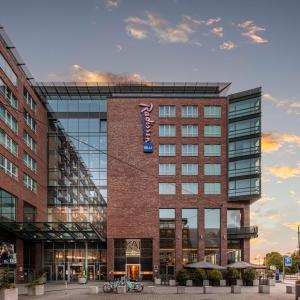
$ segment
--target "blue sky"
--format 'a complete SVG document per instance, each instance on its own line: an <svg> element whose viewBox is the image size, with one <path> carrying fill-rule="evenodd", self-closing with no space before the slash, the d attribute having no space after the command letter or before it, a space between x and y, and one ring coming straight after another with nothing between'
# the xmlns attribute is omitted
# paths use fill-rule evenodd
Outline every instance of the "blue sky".
<svg viewBox="0 0 300 300"><path fill-rule="evenodd" d="M300 99L298 90L300 85L300 39L298 38L300 25L300 2L296 0L283 1L277 0L222 0L153 0L149 1L143 0L53 0L49 1L31 0L2 0L0 6L0 20L30 69L37 81L85 80L104 81L110 78L127 78L135 80L142 79L156 81L226 81L233 82L230 92L235 92L260 86L263 88L263 129L264 133L263 174L263 199L252 206L252 223L260 226L260 237L252 242L252 258L262 256L269 250L277 250L286 253L297 248L295 225L300 223L300 125Z"/></svg>

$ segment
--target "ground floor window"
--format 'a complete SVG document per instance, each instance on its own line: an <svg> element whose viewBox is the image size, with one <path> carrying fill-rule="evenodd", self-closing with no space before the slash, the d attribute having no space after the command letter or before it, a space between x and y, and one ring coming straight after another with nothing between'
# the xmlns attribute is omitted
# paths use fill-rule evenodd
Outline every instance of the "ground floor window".
<svg viewBox="0 0 300 300"><path fill-rule="evenodd" d="M241 261L243 252L242 249L242 240L228 240L227 251L227 264L229 264Z"/></svg>

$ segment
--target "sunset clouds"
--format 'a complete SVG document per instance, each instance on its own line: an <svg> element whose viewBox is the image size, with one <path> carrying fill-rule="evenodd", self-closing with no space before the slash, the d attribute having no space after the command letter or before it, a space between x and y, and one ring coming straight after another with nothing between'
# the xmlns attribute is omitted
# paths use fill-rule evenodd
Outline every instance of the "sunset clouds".
<svg viewBox="0 0 300 300"><path fill-rule="evenodd" d="M274 131L272 132L264 132L262 135L262 149L263 153L269 153L278 151L283 145L288 144L292 145L300 149L300 137L299 135L289 134Z"/></svg>
<svg viewBox="0 0 300 300"><path fill-rule="evenodd" d="M275 177L285 180L290 178L297 177L300 175L300 166L299 164L295 167L290 167L286 165L276 166L269 167L267 168L267 172Z"/></svg>
<svg viewBox="0 0 300 300"><path fill-rule="evenodd" d="M253 21L249 20L247 20L242 23L238 24L239 27L245 29L243 30L247 30L241 34L244 36L245 36L249 37L252 41L254 43L259 44L266 43L269 41L258 35L259 32L263 32L267 30L265 28L256 26Z"/></svg>

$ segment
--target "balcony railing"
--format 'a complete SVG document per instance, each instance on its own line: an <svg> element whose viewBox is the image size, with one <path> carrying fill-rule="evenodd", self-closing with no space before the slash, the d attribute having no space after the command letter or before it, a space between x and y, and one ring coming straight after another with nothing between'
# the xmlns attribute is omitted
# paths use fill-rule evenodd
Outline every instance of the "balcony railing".
<svg viewBox="0 0 300 300"><path fill-rule="evenodd" d="M227 229L227 233L228 239L246 239L257 238L258 236L258 227L256 226L252 226L248 227L230 228Z"/></svg>

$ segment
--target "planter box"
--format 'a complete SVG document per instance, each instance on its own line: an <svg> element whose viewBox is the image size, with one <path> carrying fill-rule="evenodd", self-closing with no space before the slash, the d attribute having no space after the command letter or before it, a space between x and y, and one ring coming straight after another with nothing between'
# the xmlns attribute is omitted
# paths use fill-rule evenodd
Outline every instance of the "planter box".
<svg viewBox="0 0 300 300"><path fill-rule="evenodd" d="M241 294L241 286L237 285L232 285L231 288L231 293L234 294Z"/></svg>
<svg viewBox="0 0 300 300"><path fill-rule="evenodd" d="M300 298L300 284L296 284L295 287L295 294L297 300L299 296Z"/></svg>
<svg viewBox="0 0 300 300"><path fill-rule="evenodd" d="M154 278L154 281L155 285L161 285L161 278Z"/></svg>
<svg viewBox="0 0 300 300"><path fill-rule="evenodd" d="M117 289L117 293L120 294L125 294L126 292L126 286L118 286Z"/></svg>
<svg viewBox="0 0 300 300"><path fill-rule="evenodd" d="M275 279L268 279L268 285L271 286L275 286Z"/></svg>
<svg viewBox="0 0 300 300"><path fill-rule="evenodd" d="M4 289L0 290L0 300L17 300L18 298L18 288L13 288L11 289Z"/></svg>
<svg viewBox="0 0 300 300"><path fill-rule="evenodd" d="M254 279L252 285L254 286L258 286L259 285L259 281L257 278L255 281Z"/></svg>
<svg viewBox="0 0 300 300"><path fill-rule="evenodd" d="M226 280L220 280L220 286L222 287L226 286Z"/></svg>
<svg viewBox="0 0 300 300"><path fill-rule="evenodd" d="M185 292L185 287L183 286L178 286L177 289L177 294L184 294Z"/></svg>
<svg viewBox="0 0 300 300"><path fill-rule="evenodd" d="M269 294L270 294L270 286L268 285L259 285L258 288L258 293Z"/></svg>
<svg viewBox="0 0 300 300"><path fill-rule="evenodd" d="M176 280L172 279L170 279L169 282L169 286L176 286Z"/></svg>
<svg viewBox="0 0 300 300"><path fill-rule="evenodd" d="M156 287L154 286L145 286L143 290L143 293L148 294L155 294L156 290Z"/></svg>
<svg viewBox="0 0 300 300"><path fill-rule="evenodd" d="M203 286L209 286L209 280L203 280Z"/></svg>
<svg viewBox="0 0 300 300"><path fill-rule="evenodd" d="M187 280L186 282L186 286L193 286L193 281L191 280Z"/></svg>
<svg viewBox="0 0 300 300"><path fill-rule="evenodd" d="M86 284L87 280L85 277L78 277L78 283L81 284Z"/></svg>
<svg viewBox="0 0 300 300"><path fill-rule="evenodd" d="M210 286L203 286L203 292L204 294L208 294L212 293L212 287Z"/></svg>
<svg viewBox="0 0 300 300"><path fill-rule="evenodd" d="M89 289L89 294L98 294L99 292L99 287L97 286L90 286Z"/></svg>
<svg viewBox="0 0 300 300"><path fill-rule="evenodd" d="M289 294L294 294L295 292L295 287L293 286L286 286L286 293Z"/></svg>
<svg viewBox="0 0 300 300"><path fill-rule="evenodd" d="M243 280L239 279L236 280L236 285L239 286L243 286Z"/></svg>
<svg viewBox="0 0 300 300"><path fill-rule="evenodd" d="M44 284L40 285L36 285L29 287L28 288L28 295L31 296L37 296L44 295L45 293L45 289Z"/></svg>

